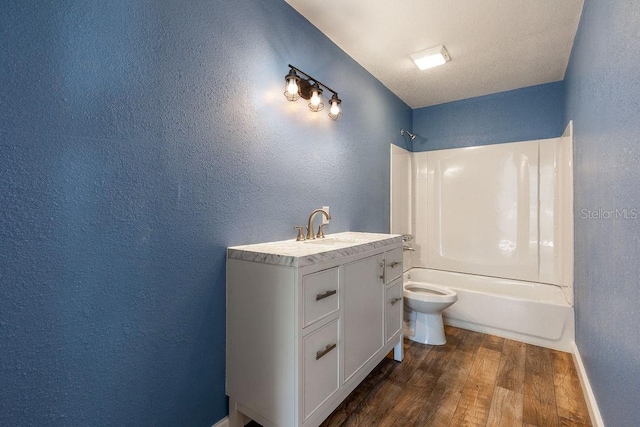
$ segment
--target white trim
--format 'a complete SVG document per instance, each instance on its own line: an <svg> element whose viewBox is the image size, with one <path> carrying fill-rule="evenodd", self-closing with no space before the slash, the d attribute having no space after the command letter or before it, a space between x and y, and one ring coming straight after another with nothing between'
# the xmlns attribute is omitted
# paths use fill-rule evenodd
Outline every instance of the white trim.
<svg viewBox="0 0 640 427"><path fill-rule="evenodd" d="M228 417L229 416L225 417L212 426L213 427L229 427L229 421ZM246 425L251 422L251 419L247 419L245 423L245 425Z"/></svg>
<svg viewBox="0 0 640 427"><path fill-rule="evenodd" d="M212 426L213 427L229 427L229 422L228 417L225 417L219 421Z"/></svg>
<svg viewBox="0 0 640 427"><path fill-rule="evenodd" d="M590 414L591 421L594 427L605 427L603 420L601 415L592 389L576 343L575 341L571 343L573 357L582 389L585 396L586 403Z"/></svg>

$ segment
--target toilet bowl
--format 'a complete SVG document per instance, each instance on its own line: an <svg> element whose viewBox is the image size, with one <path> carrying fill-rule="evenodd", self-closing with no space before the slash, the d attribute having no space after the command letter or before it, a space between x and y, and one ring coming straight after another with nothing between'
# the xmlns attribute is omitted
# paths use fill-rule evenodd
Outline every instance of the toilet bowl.
<svg viewBox="0 0 640 427"><path fill-rule="evenodd" d="M405 305L405 328L404 332L405 336L413 341L424 344L441 345L446 343L442 316L441 312L456 302L458 298L456 293L450 289L432 284L409 282L403 285L403 293Z"/></svg>

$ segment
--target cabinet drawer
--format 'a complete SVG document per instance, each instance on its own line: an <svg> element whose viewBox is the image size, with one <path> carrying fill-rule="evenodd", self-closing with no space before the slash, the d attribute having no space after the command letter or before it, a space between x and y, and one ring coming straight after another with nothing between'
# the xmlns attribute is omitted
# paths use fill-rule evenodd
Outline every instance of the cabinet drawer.
<svg viewBox="0 0 640 427"><path fill-rule="evenodd" d="M385 317L386 343L397 332L399 331L402 326L403 310L403 283L401 278L385 290Z"/></svg>
<svg viewBox="0 0 640 427"><path fill-rule="evenodd" d="M403 269L403 251L401 247L392 250L385 253L385 277L386 283L390 283L402 275Z"/></svg>
<svg viewBox="0 0 640 427"><path fill-rule="evenodd" d="M306 419L333 394L339 389L339 373L338 366L339 358L338 321L337 319L303 338L303 397L304 419Z"/></svg>
<svg viewBox="0 0 640 427"><path fill-rule="evenodd" d="M303 327L306 327L319 320L339 310L339 267L334 268L307 275L303 277L303 315L304 323Z"/></svg>

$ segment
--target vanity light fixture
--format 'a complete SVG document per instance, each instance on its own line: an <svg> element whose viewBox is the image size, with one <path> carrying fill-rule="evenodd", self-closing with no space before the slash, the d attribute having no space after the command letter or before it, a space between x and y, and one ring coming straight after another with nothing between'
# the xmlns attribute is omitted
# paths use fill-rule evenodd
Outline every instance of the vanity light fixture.
<svg viewBox="0 0 640 427"><path fill-rule="evenodd" d="M333 120L339 120L342 116L341 100L338 97L338 93L308 74L289 64L290 69L289 73L285 76L285 90L284 95L290 101L295 101L301 98L309 101L309 109L315 113L324 109L323 95L323 88L333 94L329 102L329 117ZM299 73L305 77L301 78L298 74Z"/></svg>
<svg viewBox="0 0 640 427"><path fill-rule="evenodd" d="M425 70L437 66L442 65L451 60L451 58L446 48L442 45L436 47L424 50L410 55L410 57L416 65L420 70Z"/></svg>

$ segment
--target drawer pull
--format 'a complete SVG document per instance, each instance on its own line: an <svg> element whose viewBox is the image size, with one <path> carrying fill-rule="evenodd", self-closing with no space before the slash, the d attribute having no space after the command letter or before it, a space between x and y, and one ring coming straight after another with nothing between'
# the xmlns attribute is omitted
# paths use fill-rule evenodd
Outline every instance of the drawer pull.
<svg viewBox="0 0 640 427"><path fill-rule="evenodd" d="M316 360L319 360L332 350L337 347L337 344L335 343L331 344L328 344L324 349L317 352L316 355Z"/></svg>
<svg viewBox="0 0 640 427"><path fill-rule="evenodd" d="M337 293L337 290L330 290L318 295L317 293L316 297L316 301L319 301L326 298L331 296Z"/></svg>
<svg viewBox="0 0 640 427"><path fill-rule="evenodd" d="M395 268L397 266L401 264L401 262L392 262L390 265L391 268Z"/></svg>
<svg viewBox="0 0 640 427"><path fill-rule="evenodd" d="M402 298L398 297L393 299L390 302L391 305L395 305L398 302L402 300Z"/></svg>

